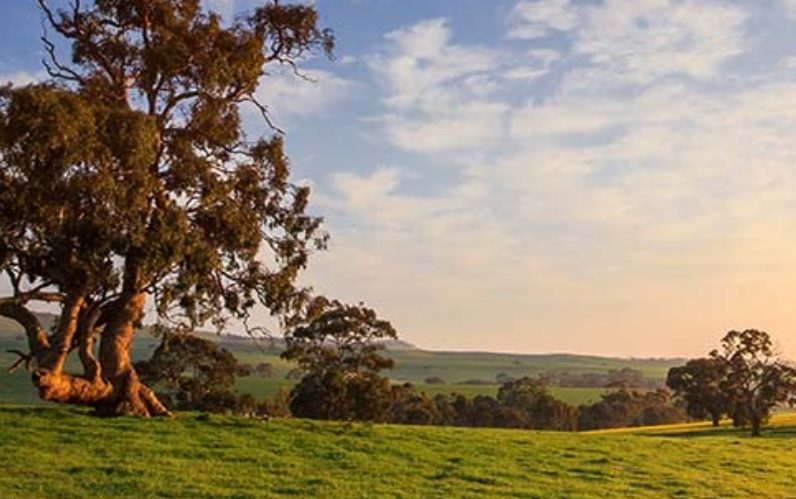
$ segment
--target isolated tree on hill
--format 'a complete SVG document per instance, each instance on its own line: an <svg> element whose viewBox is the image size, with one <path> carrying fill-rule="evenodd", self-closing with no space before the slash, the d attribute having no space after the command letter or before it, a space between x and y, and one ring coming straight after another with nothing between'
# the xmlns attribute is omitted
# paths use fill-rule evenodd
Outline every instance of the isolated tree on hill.
<svg viewBox="0 0 796 499"><path fill-rule="evenodd" d="M163 331L161 342L149 360L136 363L135 367L143 382L151 386L157 386L160 398L171 408L183 410L204 410L212 412L222 412L235 409L238 399L235 389L235 380L240 370L236 357L230 352L221 348L213 341L188 334Z"/></svg>
<svg viewBox="0 0 796 499"><path fill-rule="evenodd" d="M383 348L380 341L397 338L396 331L389 322L379 319L374 311L361 305L350 305L317 297L308 308L308 323L292 331L286 337L287 348L283 354L284 359L296 362L304 375L291 392L291 410L295 416L317 419L383 421L388 419L392 396L389 379L379 373L394 366L394 361L382 354Z"/></svg>
<svg viewBox="0 0 796 499"><path fill-rule="evenodd" d="M685 402L685 407L689 416L698 419L709 417L712 422L713 426L719 426L722 416L729 412L728 396L723 389L722 384L727 372L727 364L715 358L701 358L689 361L686 365L670 369L666 382L668 387Z"/></svg>
<svg viewBox="0 0 796 499"><path fill-rule="evenodd" d="M731 331L723 338L721 349L711 352L711 358L722 365L726 373L720 388L727 395L733 417L737 423L749 422L753 436L759 436L763 426L770 416L772 409L781 404L793 405L796 400L796 369L779 360L769 333L757 330Z"/></svg>
<svg viewBox="0 0 796 499"><path fill-rule="evenodd" d="M211 320L220 325L231 318L246 322L253 307L260 303L287 323L304 302L306 293L293 284L311 252L326 245L319 218L306 214L309 189L291 184L281 136L250 140L243 134L241 113L245 105L265 113L266 107L255 98L265 68L281 63L294 65L311 51L332 51L332 34L318 28L316 9L305 5L286 5L272 1L229 24L201 9L200 0L76 0L59 10L52 1L38 0L48 33L60 36L72 50L69 63L56 59L60 51L48 37L44 39L49 82L0 92L0 272L6 275L13 292L0 300L0 314L18 321L27 333L29 352L20 352L20 362L37 364L32 380L45 400L94 406L98 414L168 415L152 391L139 380L130 358L130 345L149 298L161 322L188 329ZM31 310L36 303L59 304L61 313L53 332L47 333ZM73 350L78 353L84 373L75 376L64 371L67 357ZM97 357L92 346L98 334L101 338Z"/></svg>

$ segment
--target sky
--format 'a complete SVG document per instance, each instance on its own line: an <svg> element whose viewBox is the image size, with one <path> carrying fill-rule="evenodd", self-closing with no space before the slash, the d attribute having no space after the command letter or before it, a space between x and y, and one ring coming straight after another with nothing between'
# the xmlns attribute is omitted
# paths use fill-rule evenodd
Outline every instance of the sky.
<svg viewBox="0 0 796 499"><path fill-rule="evenodd" d="M286 135L295 179L314 186L312 212L324 216L331 239L330 250L315 257L302 280L323 293L351 302L365 302L394 324L402 338L424 348L535 353L562 352L648 357L701 355L712 349L729 329L758 328L771 332L785 355L796 355L796 0L315 0L323 25L334 29L338 42L334 61L315 56L301 63L311 82L273 67L258 90ZM22 84L41 78L40 18L31 2L6 2L0 21L0 79ZM230 18L253 7L255 0L209 0L206 5ZM252 114L246 122L251 133L269 132Z"/></svg>

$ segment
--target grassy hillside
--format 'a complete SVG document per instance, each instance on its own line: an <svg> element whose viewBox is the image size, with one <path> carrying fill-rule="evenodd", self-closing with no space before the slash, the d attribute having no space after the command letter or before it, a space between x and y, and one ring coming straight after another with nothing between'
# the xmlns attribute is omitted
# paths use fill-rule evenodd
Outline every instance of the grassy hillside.
<svg viewBox="0 0 796 499"><path fill-rule="evenodd" d="M468 384L462 385L458 383L475 379L492 381L501 373L514 377L533 376L550 370L566 371L572 374L593 373L604 373L612 369L629 367L642 371L650 378L663 379L671 366L683 364L681 359L625 359L570 355L514 355L508 354L436 352L417 350L400 350L388 352L397 361L397 368L389 374L396 382L410 381L429 394L457 392L470 396L481 394L496 395L498 385ZM253 364L267 362L274 365L279 380L252 378L240 380L239 388L242 393L251 393L260 397L273 395L280 388L291 384L281 379L292 367L279 357L279 348L267 342L254 342L249 339L206 335L235 354L241 362ZM28 380L28 374L22 371L8 376L6 369L17 358L5 351L9 349L26 350L21 330L10 321L0 317L0 402L27 405L40 403ZM594 402L603 393L604 389L586 389L560 388L553 391L563 400L572 404ZM149 358L157 342L147 334L139 334L133 346L133 358L138 359ZM424 385L424 380L431 377L441 377L448 385Z"/></svg>
<svg viewBox="0 0 796 499"><path fill-rule="evenodd" d="M441 498L573 498L742 498L793 499L796 486L793 464L796 460L796 418L779 418L779 429L756 441L733 431L704 431L702 426L670 428L662 436L643 433L565 434L516 431L320 423L296 420L265 423L233 418L200 419L187 413L172 420L97 420L65 409L0 407L0 496L7 499L200 498L323 498L328 499Z"/></svg>
<svg viewBox="0 0 796 499"><path fill-rule="evenodd" d="M472 379L493 380L498 374L503 373L512 377L535 376L546 371L565 371L571 374L604 373L610 370L628 367L642 371L647 378L664 379L670 367L684 364L683 359L626 359L563 354L527 355L478 352L434 352L418 350L405 350L391 354L399 365L393 374L397 379L420 382L429 377L438 376L451 383L461 382Z"/></svg>
<svg viewBox="0 0 796 499"><path fill-rule="evenodd" d="M264 379L257 376L237 379L237 388L239 392L251 394L258 398L272 397L282 388L289 389L296 382L280 379ZM482 385L437 385L418 383L414 385L418 391L426 393L431 396L439 394L447 394L456 393L471 397L478 395L496 396L499 388L498 384ZM555 397L571 405L589 404L598 401L607 390L599 388L575 388L553 387L550 390Z"/></svg>

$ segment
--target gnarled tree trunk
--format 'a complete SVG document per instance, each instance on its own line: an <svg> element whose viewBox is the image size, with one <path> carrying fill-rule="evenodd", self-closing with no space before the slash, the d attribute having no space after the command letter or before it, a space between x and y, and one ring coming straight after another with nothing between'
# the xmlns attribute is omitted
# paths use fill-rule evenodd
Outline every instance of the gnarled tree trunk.
<svg viewBox="0 0 796 499"><path fill-rule="evenodd" d="M132 415L137 416L167 416L171 414L159 401L153 391L140 381L130 359L130 348L135 332L134 326L141 316L147 298L142 292L123 296L107 306L103 325L96 324L100 319L99 310L87 307L84 298L69 296L64 297L61 316L56 330L48 337L35 314L26 309L24 302L11 298L0 300L0 315L15 319L26 331L30 354L19 353L28 364L35 361L37 367L33 373L32 380L43 400L61 403L92 406L100 416ZM66 358L74 348L78 349L84 373L80 376L64 372ZM93 356L94 335L101 330L99 360Z"/></svg>
<svg viewBox="0 0 796 499"><path fill-rule="evenodd" d="M141 416L166 415L170 412L161 404L151 389L141 382L133 366L130 354L130 348L134 335L134 326L141 317L146 299L145 293L137 293L123 298L115 304L114 312L105 326L100 345L100 363L104 378L113 385L113 392L97 407L98 415L116 415L120 414Z"/></svg>

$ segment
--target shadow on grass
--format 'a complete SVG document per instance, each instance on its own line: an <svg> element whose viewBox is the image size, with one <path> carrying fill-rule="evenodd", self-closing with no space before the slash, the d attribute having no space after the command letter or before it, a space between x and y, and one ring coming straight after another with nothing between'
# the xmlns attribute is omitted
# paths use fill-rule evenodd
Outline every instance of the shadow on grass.
<svg viewBox="0 0 796 499"><path fill-rule="evenodd" d="M653 431L635 433L639 435L674 439L685 438L689 439L710 437L711 438L724 438L755 439L751 435L751 429L745 428L720 427L720 428L701 429L690 431L668 432L657 432ZM761 439L796 439L796 426L781 426L779 427L772 427L764 430Z"/></svg>

